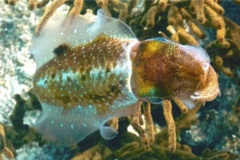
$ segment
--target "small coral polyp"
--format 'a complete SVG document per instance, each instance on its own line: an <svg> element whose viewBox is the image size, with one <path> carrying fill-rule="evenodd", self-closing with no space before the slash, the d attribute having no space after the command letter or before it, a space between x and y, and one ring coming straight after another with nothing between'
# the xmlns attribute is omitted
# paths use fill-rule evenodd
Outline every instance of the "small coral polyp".
<svg viewBox="0 0 240 160"><path fill-rule="evenodd" d="M142 102L153 103L158 103L163 100L164 115L167 123L169 134L169 147L173 152L176 147L176 134L174 121L171 114L171 100L172 98L184 113L195 106L214 99L219 94L219 90L217 76L210 64L210 60L206 52L200 47L181 45L165 39L161 38L150 39L145 41L139 41L129 27L120 20L109 17L107 12L103 10L99 10L96 18L90 19L85 16L76 16L69 21L67 15L54 15L44 26L39 34L33 39L33 43L30 51L34 56L37 62L37 70L34 77L34 86L35 92L42 106L42 113L35 125L36 131L43 135L45 139L60 146L70 146L76 144L90 134L99 129L102 136L106 139L112 139L117 135L117 131L109 126L104 124L112 118L134 115L139 112ZM140 128L144 143L148 145L150 141L153 137L146 136ZM151 120L151 116L147 115L149 123ZM137 123L132 122L136 129ZM153 130L153 126L147 127Z"/></svg>

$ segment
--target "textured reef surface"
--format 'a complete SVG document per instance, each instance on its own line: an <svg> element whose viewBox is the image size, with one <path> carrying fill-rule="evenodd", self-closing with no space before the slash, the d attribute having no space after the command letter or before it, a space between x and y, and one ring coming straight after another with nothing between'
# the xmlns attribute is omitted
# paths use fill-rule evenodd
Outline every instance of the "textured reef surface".
<svg viewBox="0 0 240 160"><path fill-rule="evenodd" d="M78 0L72 1L56 0L45 6L50 0L44 0L37 3L33 0L26 1L6 0L6 2L0 1L0 129L0 159L33 159L108 159L177 159L218 159L223 160L239 158L240 150L240 72L239 68L240 60L240 21L239 17L240 11L239 0L225 2L216 0L174 1L163 0L155 1L140 1L135 0L129 1L108 0L85 1ZM164 111L161 103L152 105L150 109L147 103L142 103L142 108L134 115L111 120L108 125L118 130L118 134L113 140L104 140L100 135L99 131L94 132L72 147L57 147L43 139L41 135L35 132L34 125L41 112L41 106L33 90L33 78L37 65L29 50L33 35L39 35L50 17L56 12L67 13L71 16L81 13L85 14L90 8L95 15L99 8L105 9L114 17L119 19L129 25L138 39L143 40L156 37L163 37L177 43L202 46L210 56L211 64L217 73L221 95L211 102L207 102L202 106L197 106L185 114L181 114L181 108L176 107L179 101L174 100L172 113L176 127L176 150L172 153L168 143L168 131L164 117ZM150 139L149 146L143 144L145 139ZM151 137L154 132L154 141L151 142ZM149 127L152 119L153 128ZM55 53L61 53L61 48ZM144 130L136 127L141 126Z"/></svg>

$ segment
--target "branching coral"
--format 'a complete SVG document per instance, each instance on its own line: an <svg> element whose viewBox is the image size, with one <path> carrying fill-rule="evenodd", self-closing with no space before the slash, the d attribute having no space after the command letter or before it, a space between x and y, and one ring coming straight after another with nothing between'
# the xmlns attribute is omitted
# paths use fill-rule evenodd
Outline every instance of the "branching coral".
<svg viewBox="0 0 240 160"><path fill-rule="evenodd" d="M0 123L0 160L1 160L3 159L2 154L3 154L9 159L10 159L14 158L14 155L11 150L7 147L5 133L4 128Z"/></svg>
<svg viewBox="0 0 240 160"><path fill-rule="evenodd" d="M164 33L165 29L158 26L161 22L163 24L166 17L168 25L167 29L170 33L170 39L176 42L185 43L195 45L199 45L199 39L204 39L206 36L206 30L202 27L212 28L216 30L216 40L208 44L207 50L209 54L213 54L213 57L218 56L222 57L224 63L219 66L218 62L215 63L217 68L228 76L231 77L236 74L236 68L239 68L238 64L240 48L239 45L239 25L230 20L224 16L224 10L221 6L219 2L211 0L198 0L194 1L165 1L166 4L162 5L168 7L161 8L162 3L161 2L153 4L148 10L140 21L145 27L145 29L153 29L155 30L154 26L157 26L161 34ZM161 17L162 21L156 23L157 17ZM221 58L217 57L217 61ZM136 20L136 18L130 21Z"/></svg>
<svg viewBox="0 0 240 160"><path fill-rule="evenodd" d="M142 31L145 33L150 33L154 29L162 32L160 33L176 42L194 45L199 45L199 39L204 39L207 35L202 27L208 27L216 29L216 40L212 42L208 45L207 49L214 61L213 62L216 68L230 77L236 75L236 69L239 68L240 34L239 25L224 17L224 10L215 0L200 0L188 2L186 1L178 1L160 0L156 2L154 1L145 1L144 5L145 9L134 17L131 13L137 4L137 0L130 1L126 3L116 0L109 1L105 0L96 0L97 6L109 11L114 17L117 12L119 19L133 25L133 29L135 23L142 24ZM38 35L48 20L60 6L66 3L72 7L69 13L69 21L66 23L71 23L71 18L77 15L87 8L88 1L76 0L72 3L65 0L54 0L48 7L45 12L36 29L35 35ZM145 130L141 126L142 122L141 115L141 107L136 114L129 117L129 121L141 136L144 143L149 145L149 143L154 142L154 136L153 124L150 111L150 104L143 104L143 112L147 126ZM178 144L176 144L176 136L179 132L179 126L184 124L177 124L176 128L171 112L171 103L167 100L163 100L164 115L167 121L169 136L170 150L174 150L177 148L176 155L178 152ZM29 9L34 10L34 9L43 7L51 1L49 0L44 0L40 2L36 0L29 0ZM177 98L173 98L174 101L183 113L187 113L188 109ZM163 19L167 19L168 27L160 29L153 28L160 24ZM114 119L108 124L116 129L118 128L118 120ZM133 148L140 144L132 143L129 145L124 146L121 152L130 146ZM12 0L8 0L8 4L15 5L17 1ZM94 152L97 150L100 153L95 155L104 154L99 151L99 147L93 148ZM116 150L114 154L117 158L121 157ZM12 123L16 125L17 120L12 119ZM166 147L157 150L165 150L170 153ZM171 32L169 36L165 32L167 31ZM225 157L226 153L219 155ZM156 149L156 145L152 149ZM143 35L137 35L140 37Z"/></svg>
<svg viewBox="0 0 240 160"><path fill-rule="evenodd" d="M202 154L202 158L206 158L210 160L224 160L237 159L238 157L238 156L226 151L222 151L214 150L207 149L205 150L204 150Z"/></svg>
<svg viewBox="0 0 240 160"><path fill-rule="evenodd" d="M76 154L72 160L73 160L89 159L90 160L90 159L94 160L92 159L101 160L106 159L106 157L112 154L112 151L107 147L103 145L99 144L89 149L82 153L78 153L77 156Z"/></svg>
<svg viewBox="0 0 240 160"><path fill-rule="evenodd" d="M220 46L218 41L214 41L209 44L206 49L213 58L215 60L213 61L217 69L221 71L226 75L230 77L236 77L237 75L237 69L239 69L240 59L240 33L240 29L239 25L232 21L227 18L224 18L225 22L226 23L228 27L226 31L225 39L229 42L230 45L231 46L227 47L221 45Z"/></svg>
<svg viewBox="0 0 240 160"><path fill-rule="evenodd" d="M176 152L172 153L167 144L166 137L168 136L166 127L160 132L156 134L156 141L152 144L151 144L149 148L145 148L139 144L140 139L134 135L130 133L121 133L121 136L116 138L116 140L107 144L98 144L93 147L79 153L74 156L74 159L78 159L85 158L92 159L96 158L109 160L112 159L136 160L140 158L143 159L164 159L162 160L177 159L181 160L188 159L216 159L216 158L224 160L225 159L233 159L233 160L238 158L238 156L227 151L219 151L215 150L205 149L203 153L198 157L192 153L192 151L190 147L186 145L182 145L178 143L176 145ZM196 120L194 116L197 111L202 107L199 104L198 106L185 115L177 119L176 122L177 133L178 133L196 123ZM115 143L123 142L121 146L116 148L119 145Z"/></svg>
<svg viewBox="0 0 240 160"><path fill-rule="evenodd" d="M160 1L151 7L146 14L146 29L150 29L154 27L155 23L156 16L161 16L167 11L167 17L168 24L173 27L174 32L170 31L171 34L174 34L174 37L178 36L180 38L170 38L177 42L179 41L194 45L199 45L196 38L204 38L205 34L199 26L203 25L204 26L212 27L217 29L217 40L223 45L229 45L225 40L225 34L226 28L225 23L222 16L224 12L224 10L219 4L212 0L198 0L194 1L176 1L178 2L172 1L173 2L164 1L164 3Z"/></svg>
<svg viewBox="0 0 240 160"><path fill-rule="evenodd" d="M115 139L109 142L103 140L98 137L98 133L91 135L84 142L80 142L76 147L71 149L76 153L73 159L79 159L83 158L94 159L115 159L113 158L122 159L138 159L139 157L143 159L154 159L158 158L163 159L174 159L198 158L192 152L191 148L186 145L182 145L177 142L176 145L176 149L173 154L168 144L168 129L164 128L161 132L157 133L154 134L154 140L147 148L143 145L141 143L143 137L139 137L130 133L125 130L127 122L125 120L119 127L120 131L119 136ZM22 129L18 129L15 127L7 127L6 129L9 141L16 149L29 142L36 141L43 143L38 136L35 135L31 127L27 130ZM201 107L199 104L198 106L188 112L182 116L176 119L176 133L177 135L197 122L195 115ZM16 106L24 106L25 110L22 112L24 113L28 110L37 109L40 105L35 96L33 92L29 92L30 97L27 101L18 96L18 102L23 101L17 104ZM230 156L233 160L238 158L237 156L228 152L213 152L208 154L204 153L201 157L208 157L225 156ZM149 111L149 107L147 103L142 105L146 121L149 121L147 117L150 116ZM118 128L117 119L114 119L108 124L117 128ZM140 114L133 118L138 118L138 123L143 124L143 120L138 116L142 115ZM148 133L147 128L144 132ZM12 116L17 117L14 113ZM20 123L23 120L19 119ZM152 134L146 134L147 136Z"/></svg>
<svg viewBox="0 0 240 160"><path fill-rule="evenodd" d="M230 48L230 42L226 38L226 29L229 25L229 21L223 18L224 10L217 1L211 0L183 1L176 1L160 0L156 2L154 1L146 1L144 5L144 12L139 11L139 14L136 16L131 15L132 11L138 4L137 0L133 0L128 2L128 3L117 0L110 1L104 0L96 0L97 6L104 9L109 11L109 14L113 14L118 13L119 17L122 21L126 21L132 25L137 23L142 24L145 30L151 29L164 18L167 18L167 22L172 29L168 31L173 35L169 37L176 42L183 42L189 44L195 45L199 45L198 38L202 39L206 37L202 26L209 27L216 29L217 44L222 47L226 48ZM71 3L66 0L53 0L53 2L48 6L37 27L35 32L37 36L41 32L42 28L48 20L59 7L66 3L71 6L71 10L69 11L70 17L78 14L87 7L94 9L96 8L88 6L89 2L81 0L76 0ZM37 7L39 8L43 7L50 2L50 0L46 0L39 2L36 0L29 0L28 2L29 8L33 10ZM7 3L12 5L16 5L16 1L9 0ZM159 31L165 31L166 28L159 28L158 32ZM161 17L160 21L158 17Z"/></svg>
<svg viewBox="0 0 240 160"><path fill-rule="evenodd" d="M141 107L139 107L138 111L134 114L128 117L130 123L133 127L138 133L142 138L142 142L147 146L145 147L149 147L149 144L154 142L154 133L153 122L151 114L151 108L150 103L143 103L142 108L143 106L143 111L145 123L145 129L144 129L140 126L144 124L143 120L141 116L142 116Z"/></svg>
<svg viewBox="0 0 240 160"><path fill-rule="evenodd" d="M174 120L172 116L172 106L170 101L168 100L163 100L163 104L164 116L166 120L168 131L168 142L170 146L169 145L170 150L175 151L176 149L176 133L175 124Z"/></svg>

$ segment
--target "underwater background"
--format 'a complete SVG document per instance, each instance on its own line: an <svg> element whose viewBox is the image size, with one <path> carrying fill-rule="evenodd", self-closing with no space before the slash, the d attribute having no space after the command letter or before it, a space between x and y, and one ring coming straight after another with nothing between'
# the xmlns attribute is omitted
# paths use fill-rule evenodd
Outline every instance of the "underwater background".
<svg viewBox="0 0 240 160"><path fill-rule="evenodd" d="M211 58L211 63L219 75L219 83L221 95L211 102L207 102L198 110L190 111L187 115L183 116L177 107L173 107L173 114L177 128L177 138L178 144L176 153L170 153L166 144L167 135L165 122L161 105L154 105L152 108L152 116L155 123L156 141L151 147L151 150L146 150L141 145L141 138L132 132L127 132L129 123L126 118L119 119L119 134L115 139L108 141L102 139L98 131L92 134L72 148L58 148L42 140L40 135L34 132L33 126L37 118L40 114L41 107L32 89L32 80L36 67L35 61L29 52L29 48L34 31L37 24L44 13L46 6L32 10L28 9L28 1L22 0L13 5L7 4L3 1L0 1L0 123L3 127L5 132L0 127L0 152L6 160L12 157L3 151L5 147L9 149L17 160L28 159L92 159L196 159L239 159L240 149L240 73L239 69L240 63L240 4L238 0L232 1L217 1L218 6L211 5L210 0L203 3L213 10L209 10L205 9L205 12L215 11L212 14L206 13L206 20L211 24L204 25L199 22L201 17L194 14L190 14L196 27L190 27L192 23L187 23L189 16L184 12L192 10L190 1L165 1L169 5L163 6L159 10L151 8L157 6L158 1L131 1L136 3L129 3L129 1L117 1L120 7L108 7L113 17L118 18L126 22L140 40L162 36L178 42L182 44L201 45L208 53ZM92 9L95 15L97 9L105 7L98 4L94 1L85 1L81 15L85 13L87 9ZM213 15L224 18L224 29L220 29L215 26L214 18L207 15ZM73 6L73 1L69 1L61 7L60 11L67 11ZM132 7L132 11L127 14L120 9L126 6ZM178 19L176 14L171 15L171 12L178 12L184 18ZM175 29L179 26L184 26L187 32ZM147 12L150 10L154 12Z"/></svg>

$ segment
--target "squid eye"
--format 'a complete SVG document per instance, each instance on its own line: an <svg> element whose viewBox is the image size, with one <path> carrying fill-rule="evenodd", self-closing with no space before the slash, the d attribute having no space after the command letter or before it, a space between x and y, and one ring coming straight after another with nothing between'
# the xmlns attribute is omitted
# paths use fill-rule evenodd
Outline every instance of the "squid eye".
<svg viewBox="0 0 240 160"><path fill-rule="evenodd" d="M70 49L70 46L66 44L62 44L60 45L53 50L53 53L56 55L60 55L64 53Z"/></svg>

